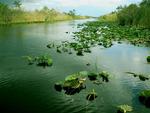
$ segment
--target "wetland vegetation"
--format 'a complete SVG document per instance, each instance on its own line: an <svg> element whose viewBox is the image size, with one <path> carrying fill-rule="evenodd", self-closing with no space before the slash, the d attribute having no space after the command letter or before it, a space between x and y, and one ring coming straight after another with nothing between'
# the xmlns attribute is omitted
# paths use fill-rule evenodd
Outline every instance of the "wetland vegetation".
<svg viewBox="0 0 150 113"><path fill-rule="evenodd" d="M61 21L77 19L82 19L89 18L88 16L84 16L76 15L76 11L75 10L71 10L68 12L61 12L53 8L50 9L46 6L45 5L42 9L38 10L38 9L33 11L29 11L25 10L22 8L22 4L21 1L17 0L15 1L11 4L5 4L0 2L0 24L3 25L3 24L5 25L10 24L33 23L44 23L48 22L48 23L52 22Z"/></svg>
<svg viewBox="0 0 150 113"><path fill-rule="evenodd" d="M149 85L150 73L149 69L150 57L148 51L146 55L137 50L145 51L143 50L150 51L150 0L142 0L142 2L138 4L131 4L128 6L120 6L112 13L101 16L93 21L89 21L77 23L75 20L66 25L69 29L63 29L65 24L54 24L54 27L50 26L51 29L47 28L49 22L68 20L72 20L89 18L89 16L84 16L76 15L76 11L72 10L66 13L44 7L40 10L30 11L26 11L21 8L22 3L19 1L15 1L12 8L7 4L0 3L0 24L4 25L18 23L48 23L44 27L44 35L42 34L41 29L35 32L35 31L31 29L30 33L25 30L24 37L30 36L33 38L38 37L38 31L40 37L36 45L32 45L30 39L28 42L31 47L27 46L26 45L26 38L21 39L21 47L25 46L21 51L16 47L17 51L18 49L19 59L22 55L29 65L33 65L34 66L28 66L20 67L20 63L17 68L22 70L22 74L27 73L30 75L35 75L28 81L26 77L20 78L30 86L30 81L37 80L33 85L39 88L32 96L37 96L34 100L39 99L39 95L36 93L41 93L42 97L50 95L52 96L44 99L48 102L52 101L51 104L53 104L52 108L45 108L47 113L47 109L53 109L53 107L57 107L56 111L52 111L52 113L64 109L63 113L70 112L78 107L65 109L67 106L71 106L79 100L82 107L81 113L87 113L89 108L92 113L97 113L102 108L101 112L105 111L105 113L125 113L129 112L134 113L148 113L150 106L150 94ZM16 38L15 32L11 29L8 33ZM17 36L22 37L22 33L17 29ZM97 107L98 111L92 111L93 110L92 106ZM6 57L8 55L13 56L15 53L6 53ZM35 55L36 56L24 56L31 54L32 51ZM6 36L7 33L0 31L2 35ZM65 104L61 109L59 107L62 103ZM5 59L3 55L2 57L8 62L10 58ZM11 71L13 66L6 69ZM136 54L134 55L128 56L128 54ZM51 84L52 88L49 88L49 84ZM44 90L49 90L46 94ZM100 104L100 108L95 106ZM51 38L44 39L46 36ZM42 99L40 104L44 103ZM47 102L43 105L49 105ZM39 45L43 46L42 50ZM133 49L131 53L129 49ZM121 55L118 51L122 51ZM39 67L40 68L35 67L34 64ZM13 82L9 87L13 86ZM13 64L18 64L18 61ZM4 44L2 48L6 47ZM29 49L31 51L25 52ZM118 57L114 58L116 54ZM83 106L84 102L87 104ZM117 49L116 51L111 48ZM35 27L36 29L41 27ZM57 29L55 32L55 26ZM63 39L62 37L68 37ZM22 53L23 50L27 50ZM120 56L122 60L119 60ZM35 107L31 105L33 109ZM26 29L26 27L22 29ZM19 77L15 79L19 79ZM132 76L125 76L130 75Z"/></svg>

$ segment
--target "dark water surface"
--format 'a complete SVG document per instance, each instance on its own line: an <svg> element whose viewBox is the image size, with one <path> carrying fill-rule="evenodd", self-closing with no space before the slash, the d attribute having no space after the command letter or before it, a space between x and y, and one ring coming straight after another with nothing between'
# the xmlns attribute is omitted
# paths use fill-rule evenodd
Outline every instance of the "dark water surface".
<svg viewBox="0 0 150 113"><path fill-rule="evenodd" d="M78 23L82 23L87 20L79 20L75 21L62 22L51 24L37 24L19 25L15 25L4 27L0 27L0 113L116 113L116 106L122 104L126 104L130 105L134 107L134 113L150 113L150 109L146 108L138 102L138 96L139 92L145 89L150 89L150 81L143 82L138 79L127 75L123 72L129 71L139 73L150 74L150 65L146 63L146 58L150 53L150 48L140 47L135 47L131 45L123 44L117 44L112 47L107 49L103 49L99 47L93 48L91 54L87 54L83 57L79 57L75 55L61 54L57 53L53 50L46 48L46 45L52 42L58 43L63 40L72 40L71 34L67 34L64 32L71 32L77 30L76 26ZM56 92L54 89L54 83L58 81L63 80L67 75L81 71L85 70L89 71L96 70L96 65L97 65L98 70L105 70L111 73L111 78L109 83L105 83L101 85L94 85L89 83L86 90L81 91L81 93L73 96L68 96L62 93ZM30 66L23 60L22 56L30 55L37 56L49 53L52 57L55 64L51 67L45 68L38 67L34 65ZM98 93L98 97L95 101L91 102L86 102L86 94L94 88L97 93ZM87 62L91 64L90 66L86 66Z"/></svg>

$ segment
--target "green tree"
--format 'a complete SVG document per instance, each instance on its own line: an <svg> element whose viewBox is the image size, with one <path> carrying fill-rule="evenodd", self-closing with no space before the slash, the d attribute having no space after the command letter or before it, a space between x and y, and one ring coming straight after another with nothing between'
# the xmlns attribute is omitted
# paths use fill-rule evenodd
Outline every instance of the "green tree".
<svg viewBox="0 0 150 113"><path fill-rule="evenodd" d="M71 9L68 13L69 16L75 17L76 15L76 10L74 8L72 11Z"/></svg>
<svg viewBox="0 0 150 113"><path fill-rule="evenodd" d="M8 5L0 3L0 21L3 23L10 23L12 19L11 11L8 6Z"/></svg>
<svg viewBox="0 0 150 113"><path fill-rule="evenodd" d="M14 3L13 3L16 8L20 9L22 4L21 1L17 0L19 1L14 1Z"/></svg>

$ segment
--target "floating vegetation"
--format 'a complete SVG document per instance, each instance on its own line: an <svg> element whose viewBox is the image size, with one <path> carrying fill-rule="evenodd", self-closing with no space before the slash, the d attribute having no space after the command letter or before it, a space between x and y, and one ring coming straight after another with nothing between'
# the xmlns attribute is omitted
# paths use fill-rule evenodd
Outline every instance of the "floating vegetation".
<svg viewBox="0 0 150 113"><path fill-rule="evenodd" d="M86 83L85 85L87 78L86 80L87 76L91 82L92 80L93 84L97 84L98 85L105 81L108 82L108 78L109 74L107 72L103 71L99 73L97 73L91 72L93 73L86 71L82 71L77 73L67 76L64 81L65 82L59 82L55 83L54 87L56 91L61 92L63 90L65 94L69 95L73 95L77 93L81 93L79 92L82 91L84 89L86 89ZM87 100L91 101L95 99L96 97L97 99L97 94L94 90L88 94L86 98ZM99 77L100 78L104 78L101 81L97 78Z"/></svg>
<svg viewBox="0 0 150 113"><path fill-rule="evenodd" d="M102 81L105 82L109 82L109 78L110 74L108 72L104 71L97 73L93 72L89 72L88 75L89 80L94 81L95 84L101 84L100 80L98 79L102 78Z"/></svg>
<svg viewBox="0 0 150 113"><path fill-rule="evenodd" d="M103 81L108 82L109 82L109 76L110 76L108 72L104 71L103 70L100 74L99 72L99 75L102 79Z"/></svg>
<svg viewBox="0 0 150 113"><path fill-rule="evenodd" d="M150 63L150 56L147 57L147 62Z"/></svg>
<svg viewBox="0 0 150 113"><path fill-rule="evenodd" d="M86 80L86 73L88 72L84 71L82 72L76 73L68 76L66 77L64 82L62 83L56 83L55 86L56 91L60 91L59 92L63 89L65 92L65 94L69 95L73 95L80 92L81 90L86 88L86 86L84 84Z"/></svg>
<svg viewBox="0 0 150 113"><path fill-rule="evenodd" d="M93 90L93 91L89 93L88 94L86 98L87 100L91 101L95 100L98 96L94 89Z"/></svg>
<svg viewBox="0 0 150 113"><path fill-rule="evenodd" d="M77 28L79 28L79 31L73 33L74 40L69 42L70 41L62 41L61 44L57 45L56 47L58 46L60 47L55 50L59 53L64 52L68 52L68 54L72 54L72 52L70 51L67 50L69 49L73 49L78 56L82 56L86 53L91 53L91 48L96 46L100 46L106 48L112 47L114 42L118 42L120 44L124 42L128 42L133 45L138 46L150 46L150 30L145 28L132 26L119 26L118 24L114 23L106 23L98 21L94 21L92 22L88 22L83 24L79 24ZM50 48L55 47L54 44L53 42L52 44L48 44L47 47ZM150 58L148 60L150 63ZM66 32L67 34L70 32ZM64 48L65 46L65 50Z"/></svg>
<svg viewBox="0 0 150 113"><path fill-rule="evenodd" d="M93 72L92 73L88 73L88 76L89 80L93 81L97 80L98 74Z"/></svg>
<svg viewBox="0 0 150 113"><path fill-rule="evenodd" d="M35 60L38 66L43 66L44 67L48 66L52 66L53 62L50 56L44 55L42 56L34 58L37 60Z"/></svg>
<svg viewBox="0 0 150 113"><path fill-rule="evenodd" d="M54 85L56 91L57 91L61 92L63 87L63 83L61 82L55 83L55 87Z"/></svg>
<svg viewBox="0 0 150 113"><path fill-rule="evenodd" d="M127 105L120 105L116 108L118 108L117 113L125 113L133 111L133 108L131 106Z"/></svg>
<svg viewBox="0 0 150 113"><path fill-rule="evenodd" d="M27 59L29 65L31 65L35 63L39 66L43 66L44 67L48 66L52 66L53 62L53 61L50 56L46 55L42 55L44 56L34 57L28 56L24 57Z"/></svg>
<svg viewBox="0 0 150 113"><path fill-rule="evenodd" d="M134 76L135 77L139 77L140 80L143 81L149 80L150 78L145 75L141 74L137 74L132 72L126 72L126 73Z"/></svg>
<svg viewBox="0 0 150 113"><path fill-rule="evenodd" d="M146 90L142 91L139 95L139 101L147 107L150 108L150 90Z"/></svg>
<svg viewBox="0 0 150 113"><path fill-rule="evenodd" d="M34 64L35 60L35 59L30 56L24 56L25 60L26 58L29 66L30 65Z"/></svg>

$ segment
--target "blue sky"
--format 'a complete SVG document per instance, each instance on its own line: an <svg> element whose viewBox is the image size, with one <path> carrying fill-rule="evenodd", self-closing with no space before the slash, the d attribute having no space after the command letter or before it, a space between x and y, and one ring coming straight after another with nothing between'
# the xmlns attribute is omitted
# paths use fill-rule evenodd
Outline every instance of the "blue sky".
<svg viewBox="0 0 150 113"><path fill-rule="evenodd" d="M68 12L67 11L74 9L76 10L77 14L83 15L98 16L106 14L113 11L120 5L128 5L132 3L138 3L142 1L143 0L21 0L22 2L22 7L25 9L32 10L36 9L40 9L44 6L46 6L50 8L54 8L58 10L64 11ZM3 2L7 3L12 4L13 0L0 0L2 2Z"/></svg>

